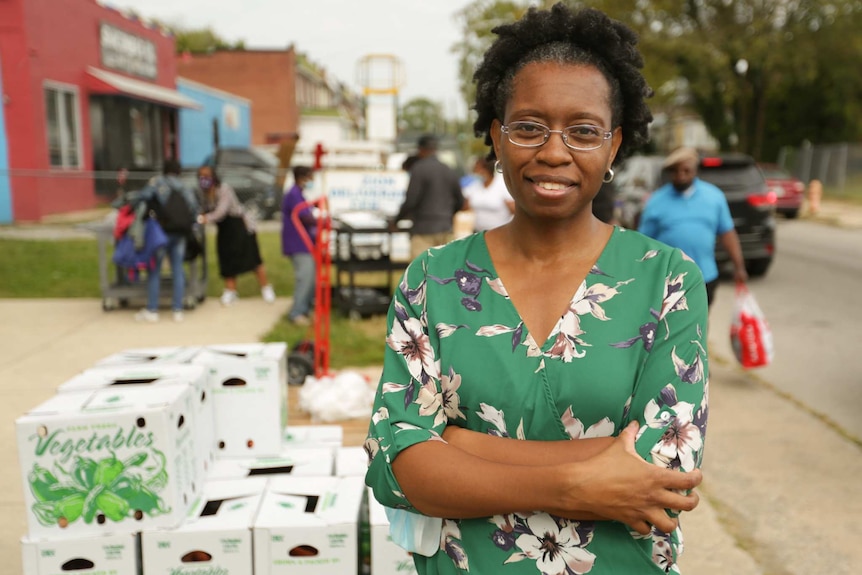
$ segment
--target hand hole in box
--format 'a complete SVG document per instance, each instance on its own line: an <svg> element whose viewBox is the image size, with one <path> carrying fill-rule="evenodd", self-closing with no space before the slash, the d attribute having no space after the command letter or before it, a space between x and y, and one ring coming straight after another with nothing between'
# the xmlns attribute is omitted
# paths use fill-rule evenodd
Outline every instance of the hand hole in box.
<svg viewBox="0 0 862 575"><path fill-rule="evenodd" d="M185 563L208 562L212 560L212 556L209 554L201 550L196 550L188 553L181 558L181 562Z"/></svg>
<svg viewBox="0 0 862 575"><path fill-rule="evenodd" d="M77 558L68 561L61 566L61 570L65 572L72 571L81 571L93 569L95 566L94 562L81 558Z"/></svg>

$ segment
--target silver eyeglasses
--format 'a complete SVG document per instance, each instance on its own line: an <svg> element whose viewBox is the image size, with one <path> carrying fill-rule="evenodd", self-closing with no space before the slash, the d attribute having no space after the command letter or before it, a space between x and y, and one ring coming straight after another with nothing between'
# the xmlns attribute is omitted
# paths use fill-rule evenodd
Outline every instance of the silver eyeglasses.
<svg viewBox="0 0 862 575"><path fill-rule="evenodd" d="M523 147L540 147L548 141L552 133L560 134L566 146L572 149L580 151L588 151L600 148L604 142L612 137L612 133L598 126L586 124L570 126L562 130L552 130L543 124L527 121L517 121L501 126L501 132L507 135L508 139L512 144Z"/></svg>

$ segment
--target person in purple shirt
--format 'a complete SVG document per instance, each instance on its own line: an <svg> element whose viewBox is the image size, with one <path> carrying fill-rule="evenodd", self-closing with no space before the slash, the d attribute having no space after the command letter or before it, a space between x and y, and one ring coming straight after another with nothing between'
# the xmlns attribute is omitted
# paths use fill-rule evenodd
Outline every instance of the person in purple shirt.
<svg viewBox="0 0 862 575"><path fill-rule="evenodd" d="M292 220L292 213L297 206L306 201L303 191L311 188L313 181L313 170L306 166L295 166L293 170L294 184L283 198L281 207L282 215L282 253L291 259L295 280L293 303L288 313L288 320L298 325L306 325L310 323L309 315L314 301L316 274L315 258ZM311 207L305 207L298 214L305 233L314 242L316 234L317 220Z"/></svg>

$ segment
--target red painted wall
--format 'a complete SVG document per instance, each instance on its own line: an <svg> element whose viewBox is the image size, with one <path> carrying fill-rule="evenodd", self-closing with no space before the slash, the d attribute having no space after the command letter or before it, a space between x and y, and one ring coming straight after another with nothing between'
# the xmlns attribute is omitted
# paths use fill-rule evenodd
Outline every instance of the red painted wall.
<svg viewBox="0 0 862 575"><path fill-rule="evenodd" d="M89 93L86 87L88 66L100 67L99 24L104 22L152 42L156 47L158 62L157 84L174 88L176 73L173 38L126 18L118 12L101 6L93 0L1 0L0 5L0 54L3 60L3 80L11 178L14 221L37 221L46 215L91 208L100 202L94 191L90 136ZM54 82L77 87L80 137L80 170L50 169L48 152L44 96L44 82Z"/></svg>

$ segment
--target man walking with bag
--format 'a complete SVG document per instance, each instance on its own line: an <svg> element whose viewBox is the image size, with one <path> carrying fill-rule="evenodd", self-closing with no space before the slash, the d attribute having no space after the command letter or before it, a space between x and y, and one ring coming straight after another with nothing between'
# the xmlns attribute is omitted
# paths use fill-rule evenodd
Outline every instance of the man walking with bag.
<svg viewBox="0 0 862 575"><path fill-rule="evenodd" d="M135 315L135 320L152 323L159 321L158 308L160 295L161 269L165 254L169 257L172 279L172 305L173 319L178 322L183 320L183 303L185 295L185 276L183 264L185 258L186 242L198 215L199 207L194 191L180 181L181 166L175 159L167 159L164 164L162 175L154 177L141 192L138 201L147 203L149 210L149 217L157 219L168 238L167 245L156 252L154 269L148 272L147 281L147 306Z"/></svg>
<svg viewBox="0 0 862 575"><path fill-rule="evenodd" d="M640 220L639 231L648 236L680 249L696 263L701 270L706 287L708 304L712 303L719 280L719 272L715 256L716 237L721 241L733 263L735 281L745 283L748 278L739 241L724 193L714 185L696 177L700 159L697 151L692 148L684 147L674 150L665 160L662 167L669 172L671 181L655 191L646 203Z"/></svg>

